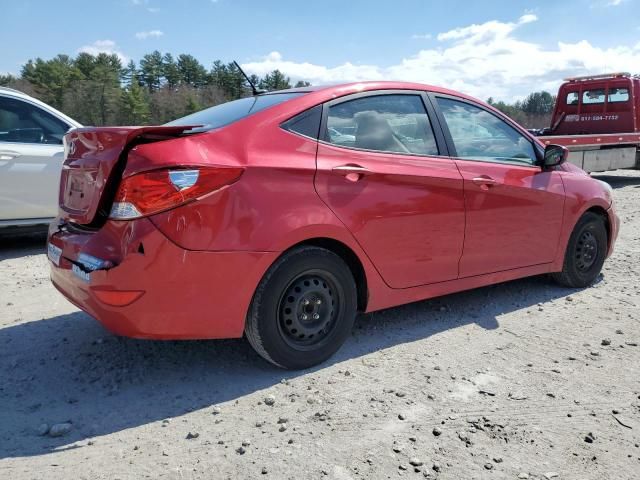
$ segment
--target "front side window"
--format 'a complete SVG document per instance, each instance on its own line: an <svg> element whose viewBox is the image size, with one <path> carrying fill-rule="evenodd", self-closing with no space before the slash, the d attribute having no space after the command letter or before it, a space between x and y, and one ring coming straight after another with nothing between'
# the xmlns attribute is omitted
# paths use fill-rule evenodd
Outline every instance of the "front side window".
<svg viewBox="0 0 640 480"><path fill-rule="evenodd" d="M365 97L347 101L329 107L325 139L334 145L378 151L409 154L428 155L438 155L438 150L431 124L420 96L404 94L385 94Z"/></svg>
<svg viewBox="0 0 640 480"><path fill-rule="evenodd" d="M590 90L584 90L583 95L582 104L603 104L605 101L605 89L594 89Z"/></svg>
<svg viewBox="0 0 640 480"><path fill-rule="evenodd" d="M0 97L0 142L55 144L62 144L62 138L70 127L65 123L42 109L27 102L12 98Z"/></svg>
<svg viewBox="0 0 640 480"><path fill-rule="evenodd" d="M608 95L608 103L618 103L627 102L629 99L629 92L628 88L610 88Z"/></svg>
<svg viewBox="0 0 640 480"><path fill-rule="evenodd" d="M458 158L477 160L499 163L510 163L532 165L536 164L536 153L530 140L497 116L481 108L464 102L438 97L437 101L449 129Z"/></svg>

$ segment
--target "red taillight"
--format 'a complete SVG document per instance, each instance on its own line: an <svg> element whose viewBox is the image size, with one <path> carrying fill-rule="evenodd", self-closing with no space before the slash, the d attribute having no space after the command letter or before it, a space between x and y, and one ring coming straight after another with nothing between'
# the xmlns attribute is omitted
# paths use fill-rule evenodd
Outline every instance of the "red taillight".
<svg viewBox="0 0 640 480"><path fill-rule="evenodd" d="M197 168L164 169L145 172L123 179L116 194L110 213L110 218L120 220L132 219L157 213L176 207L195 200L220 188L236 181L243 172L243 168L229 167L199 167Z"/></svg>

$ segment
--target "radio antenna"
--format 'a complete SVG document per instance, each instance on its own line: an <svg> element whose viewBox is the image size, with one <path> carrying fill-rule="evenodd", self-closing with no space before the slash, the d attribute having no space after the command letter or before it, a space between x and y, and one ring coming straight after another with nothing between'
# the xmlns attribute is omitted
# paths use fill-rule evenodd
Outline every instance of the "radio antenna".
<svg viewBox="0 0 640 480"><path fill-rule="evenodd" d="M256 96L260 94L266 93L266 91L258 89L256 87L249 77L247 75L236 61L233 62L236 67L245 78L247 82L250 86L251 87L253 96Z"/></svg>

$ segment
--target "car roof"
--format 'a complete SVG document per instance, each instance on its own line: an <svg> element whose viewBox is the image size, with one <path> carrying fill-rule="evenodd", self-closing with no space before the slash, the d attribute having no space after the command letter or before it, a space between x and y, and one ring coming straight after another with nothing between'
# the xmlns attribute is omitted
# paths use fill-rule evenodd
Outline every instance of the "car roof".
<svg viewBox="0 0 640 480"><path fill-rule="evenodd" d="M484 102L460 92L437 86L413 82L393 81L364 81L335 84L330 84L304 87L292 88L265 93L264 95L270 95L288 93L305 93L320 92L325 93L327 97L337 97L365 91L386 90L410 90L427 91L455 96L475 101Z"/></svg>
<svg viewBox="0 0 640 480"><path fill-rule="evenodd" d="M0 86L0 95L8 96L16 99L20 99L36 105L69 124L73 127L80 127L83 125L47 104L21 91L8 87Z"/></svg>

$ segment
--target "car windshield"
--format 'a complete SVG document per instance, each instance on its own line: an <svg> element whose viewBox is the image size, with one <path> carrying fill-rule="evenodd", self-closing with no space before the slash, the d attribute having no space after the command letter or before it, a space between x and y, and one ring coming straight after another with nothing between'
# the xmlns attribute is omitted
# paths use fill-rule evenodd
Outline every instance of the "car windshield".
<svg viewBox="0 0 640 480"><path fill-rule="evenodd" d="M265 109L305 94L305 92L296 92L294 93L277 93L244 98L217 105L172 121L166 124L168 126L175 126L198 125L198 127L190 130L190 133L198 133L222 127Z"/></svg>

